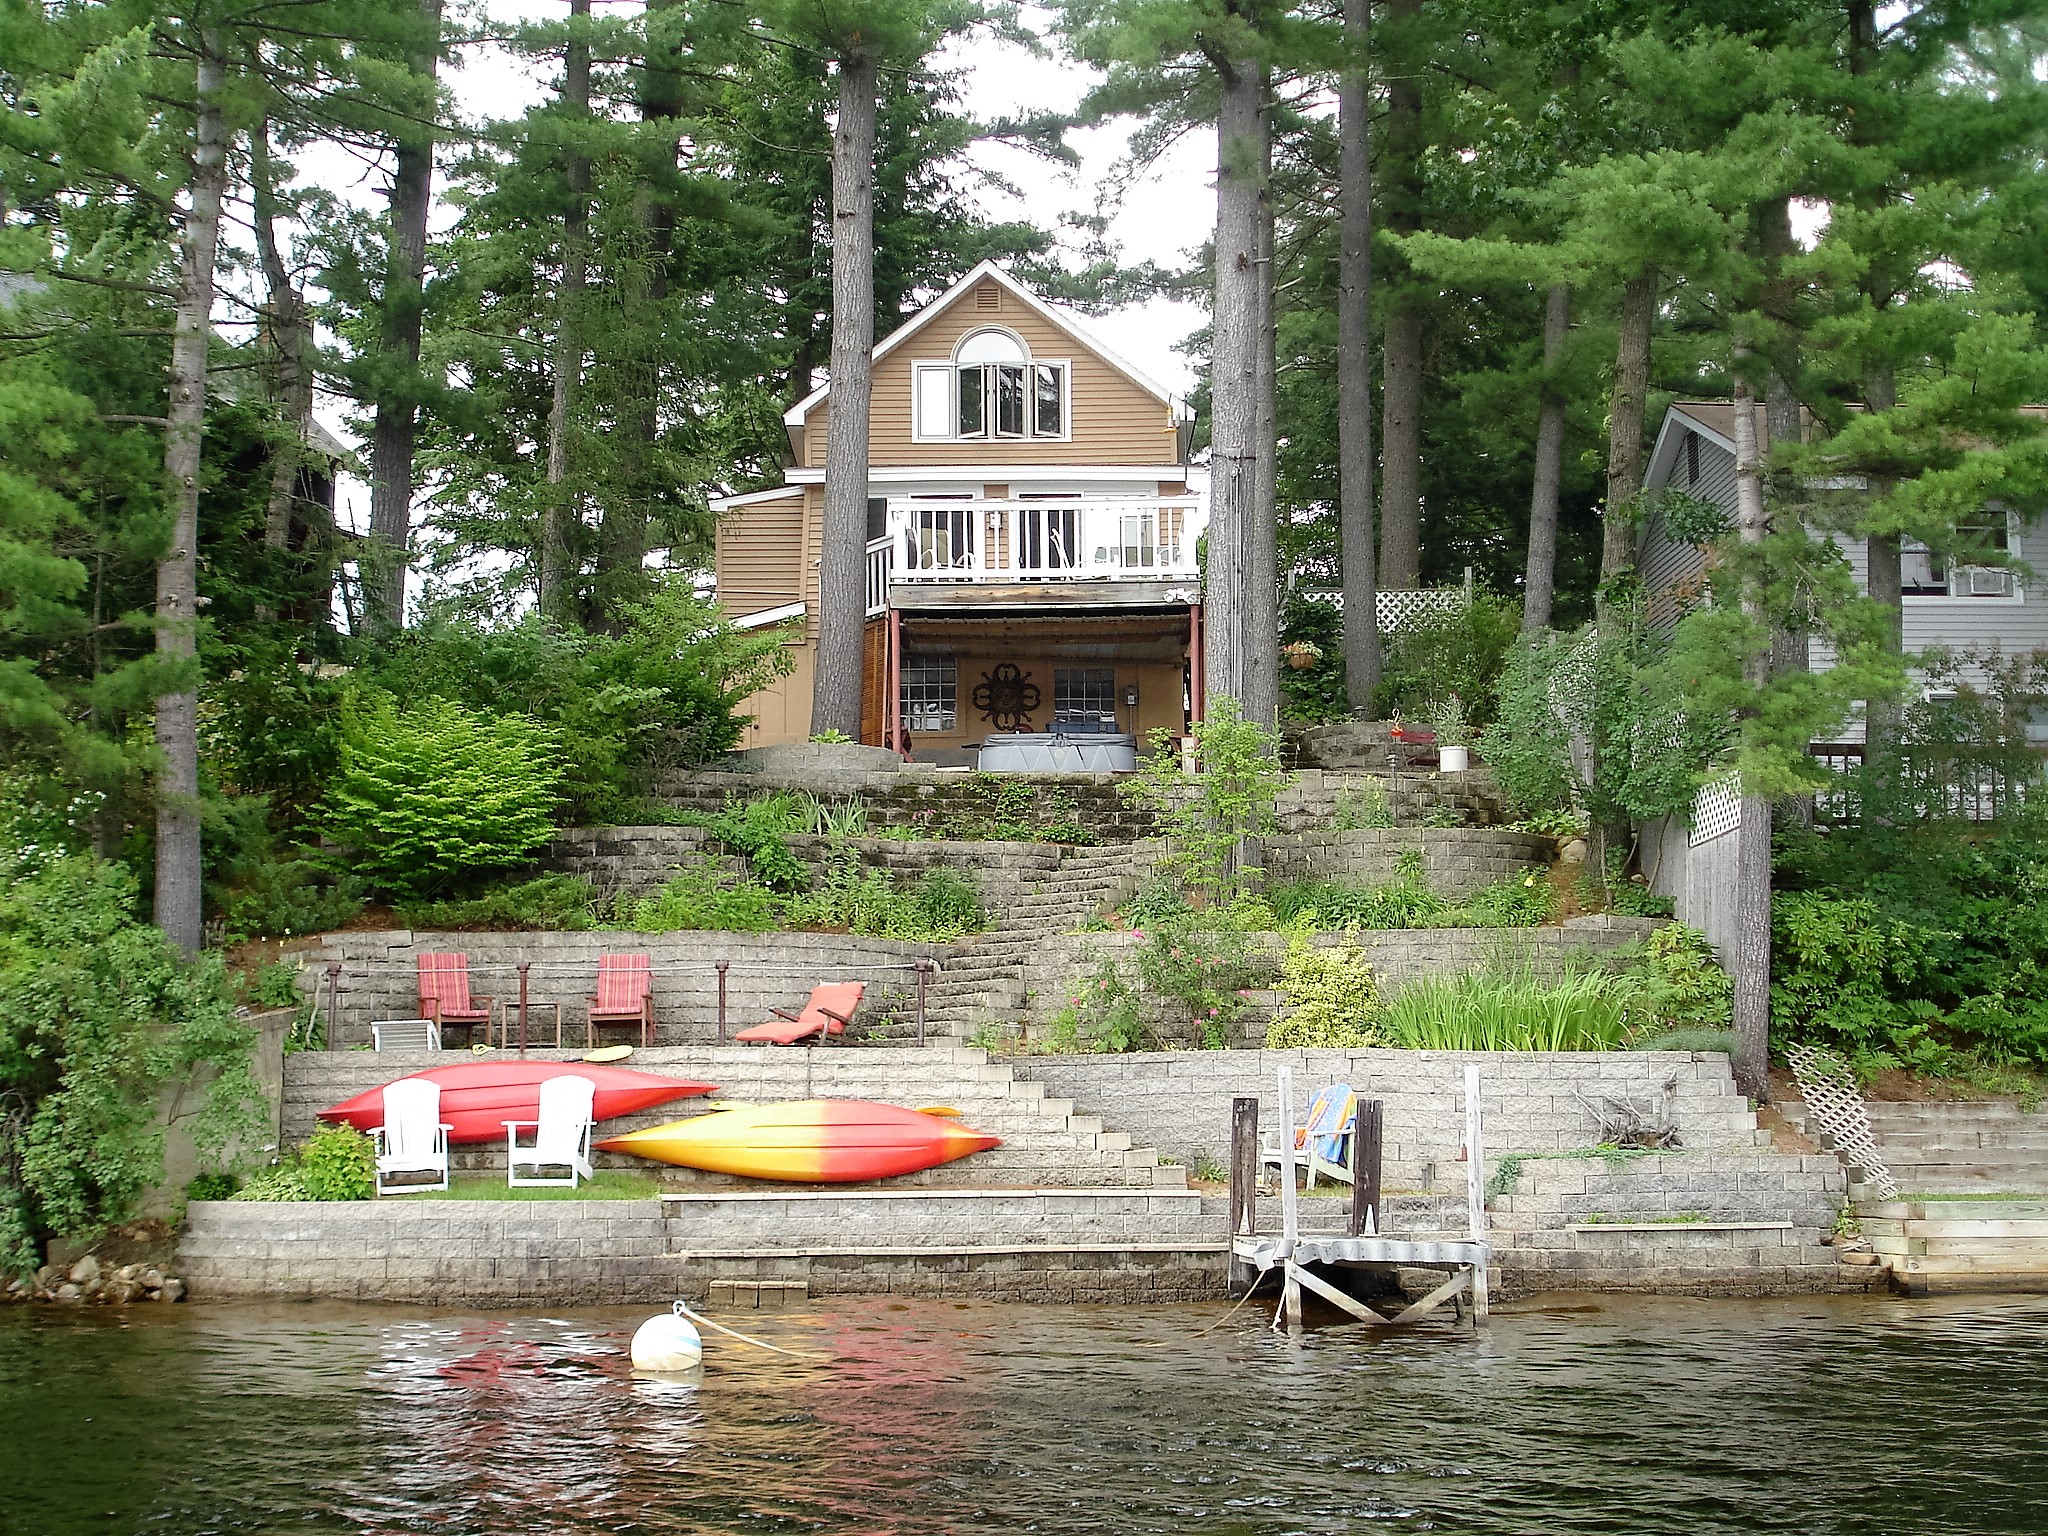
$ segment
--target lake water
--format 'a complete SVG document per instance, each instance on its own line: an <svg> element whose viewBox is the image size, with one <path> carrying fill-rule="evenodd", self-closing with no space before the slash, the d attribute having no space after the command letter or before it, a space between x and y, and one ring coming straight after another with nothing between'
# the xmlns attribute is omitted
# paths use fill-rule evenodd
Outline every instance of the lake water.
<svg viewBox="0 0 2048 1536"><path fill-rule="evenodd" d="M860 1299L722 1319L815 1359L791 1360L711 1337L706 1368L686 1381L634 1379L624 1351L647 1307L512 1316L344 1306L144 1306L118 1311L0 1308L0 1528L11 1533L372 1533L395 1536L867 1532L1337 1533L1377 1528L1473 1533L2048 1533L2048 1299L1700 1301L1570 1297L1503 1307L1483 1337L1445 1327L1397 1333L1330 1327L1289 1342L1248 1309L1203 1338L1225 1309L1067 1310Z"/></svg>

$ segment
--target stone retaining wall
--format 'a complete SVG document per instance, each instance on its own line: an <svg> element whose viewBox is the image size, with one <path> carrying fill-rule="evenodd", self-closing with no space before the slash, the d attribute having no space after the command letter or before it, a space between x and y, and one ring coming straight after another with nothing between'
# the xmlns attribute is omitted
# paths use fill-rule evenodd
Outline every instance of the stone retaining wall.
<svg viewBox="0 0 2048 1536"><path fill-rule="evenodd" d="M1649 1052L1525 1054L1420 1052L1375 1049L1348 1051L1199 1051L1108 1056L1024 1057L1014 1063L1019 1078L1044 1082L1050 1092L1085 1105L1106 1123L1190 1166L1228 1167L1231 1099L1257 1096L1263 1128L1277 1126L1276 1073L1281 1064L1293 1065L1297 1115L1326 1084L1342 1081L1384 1105L1383 1177L1389 1189L1430 1190L1463 1185L1463 1068L1468 1061L1480 1065L1487 1155L1588 1149L1601 1139L1600 1124L1585 1101L1624 1096L1654 1111L1668 1095L1684 1147L1744 1151L1756 1145L1757 1125L1722 1055Z"/></svg>
<svg viewBox="0 0 2048 1536"><path fill-rule="evenodd" d="M1179 1197L1183 1210L1152 1210L1150 1194L1060 1197L1061 1211L1030 1195L935 1195L888 1200L857 1222L847 1214L848 1199L826 1193L812 1223L792 1216L806 1201L758 1201L750 1213L723 1201L695 1210L686 1201L400 1201L282 1205L194 1202L179 1249L179 1265L195 1298L327 1299L488 1306L663 1304L678 1296L701 1303L718 1280L804 1280L815 1294L891 1294L1053 1302L1158 1302L1215 1297L1222 1292L1225 1262L1221 1239L1194 1196ZM793 1228L822 1233L818 1253L790 1253ZM1176 1247L1173 1232L1198 1229L1207 1234Z"/></svg>
<svg viewBox="0 0 2048 1536"><path fill-rule="evenodd" d="M825 981L861 979L868 983L854 1032L914 1033L914 961L947 958L953 947L844 935L801 933L746 934L694 931L648 934L615 931L472 933L378 930L336 932L293 952L301 991L328 1013L328 966L341 964L333 1041L344 1048L370 1042L370 1021L417 1016L417 955L426 952L459 951L468 955L472 995L493 995L510 1007L518 995L516 963L529 960L529 1001L561 1001L566 1040L583 1041L584 998L594 990L598 956L606 952L645 952L651 955L658 1038L668 1044L716 1042L718 959L730 962L726 983L728 1021L734 1031L767 1020L773 1008L800 1006L813 986ZM553 1039L549 1012L528 1010L531 1040Z"/></svg>
<svg viewBox="0 0 2048 1536"><path fill-rule="evenodd" d="M678 809L716 813L730 795L746 798L778 791L805 792L829 802L857 802L865 807L870 825L925 829L945 819L986 815L998 797L1028 796L1024 818L1041 825L1080 822L1097 843L1115 843L1151 835L1155 828L1150 813L1125 801L1116 788L1124 776L1103 773L983 775L914 765L898 771L849 771L821 764L796 771L702 771L672 776L657 786L655 798Z"/></svg>
<svg viewBox="0 0 2048 1536"><path fill-rule="evenodd" d="M1398 828L1303 832L1279 835L1267 841L1265 865L1269 882L1311 879L1374 887L1395 881L1403 855L1413 852L1421 856L1423 877L1431 892L1457 900L1489 885L1547 868L1552 843L1546 838L1492 827L1435 828Z"/></svg>

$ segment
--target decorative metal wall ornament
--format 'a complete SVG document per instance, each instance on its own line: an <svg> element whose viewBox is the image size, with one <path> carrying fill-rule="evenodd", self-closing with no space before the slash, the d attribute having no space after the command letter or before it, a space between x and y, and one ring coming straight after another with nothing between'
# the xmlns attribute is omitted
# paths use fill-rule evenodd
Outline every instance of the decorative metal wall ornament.
<svg viewBox="0 0 2048 1536"><path fill-rule="evenodd" d="M1031 729L1031 715L1041 706L1041 691L1031 680L1031 674L1022 672L1014 663L1004 662L996 665L971 692L972 704L994 728L999 730L1022 731Z"/></svg>

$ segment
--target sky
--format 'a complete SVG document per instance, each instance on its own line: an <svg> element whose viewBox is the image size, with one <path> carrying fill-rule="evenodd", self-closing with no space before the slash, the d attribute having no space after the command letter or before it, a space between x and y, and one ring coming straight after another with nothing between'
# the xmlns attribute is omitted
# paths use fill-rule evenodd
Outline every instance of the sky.
<svg viewBox="0 0 2048 1536"><path fill-rule="evenodd" d="M1065 213L1109 214L1108 237L1128 263L1153 262L1168 268L1182 267L1213 229L1214 138L1198 133L1179 141L1140 176L1129 180L1116 207L1098 206L1126 152L1133 125L1122 122L1069 135L1081 164L1069 170L1002 143L974 146L961 185L991 220L1024 219L1057 231ZM984 120L1030 110L1072 108L1097 77L1095 71L1059 56L1039 56L981 32L949 43L937 62L962 73L960 98L965 108ZM1206 322L1206 312L1196 304L1160 299L1084 319L1084 325L1114 351L1168 388L1185 391L1194 384L1193 370L1175 346ZM445 76L463 118L515 115L547 90L549 74L497 49L470 49ZM337 157L331 165L309 167L327 186L372 207L382 176L373 179L361 163ZM496 22L561 17L566 7L529 0L486 0L485 15ZM347 476L339 489L341 521L350 527L367 527L368 486ZM346 441L359 441L347 428L339 401L328 401L320 409L321 420ZM1041 4L1022 6L1024 24L1043 34L1050 31L1050 10ZM998 180L1016 187L1015 196L990 183Z"/></svg>

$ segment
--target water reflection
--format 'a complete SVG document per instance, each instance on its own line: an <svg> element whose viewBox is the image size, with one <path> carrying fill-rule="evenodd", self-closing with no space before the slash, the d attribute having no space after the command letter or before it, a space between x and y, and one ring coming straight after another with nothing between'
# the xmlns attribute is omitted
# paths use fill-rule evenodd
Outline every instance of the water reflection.
<svg viewBox="0 0 2048 1536"><path fill-rule="evenodd" d="M1531 1304L1499 1314L1490 1335L1333 1329L1290 1342L1247 1314L1203 1339L1219 1311L1067 1311L867 1300L747 1317L737 1325L814 1359L789 1360L712 1335L702 1371L676 1380L634 1377L626 1345L647 1309L484 1317L372 1308L145 1308L123 1313L0 1312L0 1530L54 1536L88 1532L671 1536L675 1533L1346 1532L1379 1527L1460 1532L1801 1532L1845 1536L2048 1531L2048 1391L2040 1361L2048 1301L1698 1303L1615 1298Z"/></svg>

